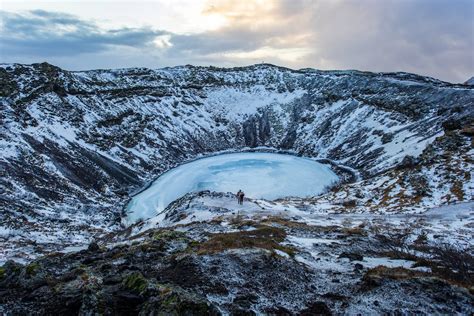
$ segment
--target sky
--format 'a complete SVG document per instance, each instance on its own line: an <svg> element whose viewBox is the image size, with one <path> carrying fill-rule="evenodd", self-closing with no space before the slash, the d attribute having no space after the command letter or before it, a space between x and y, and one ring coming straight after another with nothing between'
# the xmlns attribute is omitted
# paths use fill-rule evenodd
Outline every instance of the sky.
<svg viewBox="0 0 474 316"><path fill-rule="evenodd" d="M146 67L153 68L188 64L232 67L265 62L296 69L309 67L319 69L354 69L372 71L406 71L430 76L450 82L464 82L474 75L474 0L170 0L126 1L54 0L0 0L0 63L32 63L45 61L69 70L82 70L102 68Z"/></svg>

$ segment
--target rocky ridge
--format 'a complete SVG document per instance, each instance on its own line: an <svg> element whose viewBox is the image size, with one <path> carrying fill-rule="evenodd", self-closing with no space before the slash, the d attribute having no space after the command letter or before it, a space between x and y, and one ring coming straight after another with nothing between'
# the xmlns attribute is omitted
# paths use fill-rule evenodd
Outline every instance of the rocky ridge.
<svg viewBox="0 0 474 316"><path fill-rule="evenodd" d="M1 151L1 260L13 259L0 268L0 311L19 314L31 309L39 313L149 314L153 310L195 314L354 314L368 310L377 313L468 313L472 304L473 204L473 120L474 88L405 73L373 73L350 71L293 70L265 64L232 69L188 66L160 69L129 69L70 72L48 64L6 65L0 66L2 116ZM193 193L175 201L160 215L124 228L124 206L131 195L161 173L185 161L220 152L249 150L282 151L326 161L340 170L353 170L359 177L350 177L323 195L310 198L288 198L275 201L249 200L240 209L230 195L212 192Z"/></svg>
<svg viewBox="0 0 474 316"><path fill-rule="evenodd" d="M131 194L164 171L184 161L223 150L238 150L260 146L287 150L309 157L326 158L358 170L366 179L397 166L407 155L418 156L426 146L443 133L442 123L457 122L455 128L463 128L472 118L474 91L471 87L446 83L430 78L404 73L372 73L353 71L339 71L293 70L264 64L240 68L225 68L185 66L155 70L141 68L72 72L44 63L29 65L2 65L0 69L2 84L2 138L0 144L2 152L2 197L0 201L3 237L16 242L15 248L25 249L25 253L48 251L62 244L80 244L98 234L119 228L123 205Z"/></svg>

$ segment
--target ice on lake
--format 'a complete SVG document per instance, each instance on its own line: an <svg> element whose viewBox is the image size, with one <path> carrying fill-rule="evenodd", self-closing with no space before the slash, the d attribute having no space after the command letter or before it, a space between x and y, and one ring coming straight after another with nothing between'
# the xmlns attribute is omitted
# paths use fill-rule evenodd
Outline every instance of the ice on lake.
<svg viewBox="0 0 474 316"><path fill-rule="evenodd" d="M171 202L190 192L209 190L219 192L237 192L240 188L244 191L246 197L255 198L274 199L289 196L303 197L316 195L322 193L324 189L338 181L338 177L328 166L307 158L303 158L285 154L263 153L235 153L233 154L224 154L205 158L186 163L168 171L155 180L150 187L133 197L127 207L128 214L127 222L132 223L140 219L148 219L163 211Z"/></svg>

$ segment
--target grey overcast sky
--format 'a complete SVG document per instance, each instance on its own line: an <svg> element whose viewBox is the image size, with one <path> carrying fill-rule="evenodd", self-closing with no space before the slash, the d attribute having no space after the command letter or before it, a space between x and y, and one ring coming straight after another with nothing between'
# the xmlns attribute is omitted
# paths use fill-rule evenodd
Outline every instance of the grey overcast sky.
<svg viewBox="0 0 474 316"><path fill-rule="evenodd" d="M265 62L295 68L311 67L321 69L354 69L376 71L406 71L430 76L452 82L463 82L474 75L474 0L233 0L201 0L96 1L82 0L44 1L0 0L0 63L29 63L46 61L69 70L104 68L143 67L157 68L183 64L229 66L237 66Z"/></svg>

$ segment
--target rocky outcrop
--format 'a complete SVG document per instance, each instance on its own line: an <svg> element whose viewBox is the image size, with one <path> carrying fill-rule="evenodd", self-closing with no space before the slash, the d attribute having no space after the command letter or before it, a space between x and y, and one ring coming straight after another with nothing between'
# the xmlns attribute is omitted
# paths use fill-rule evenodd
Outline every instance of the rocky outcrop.
<svg viewBox="0 0 474 316"><path fill-rule="evenodd" d="M131 235L125 231L110 235L87 249L69 254L51 254L25 265L9 261L0 270L0 313L12 314L129 315L167 314L174 315L234 315L238 314L321 315L356 314L368 311L373 314L402 313L435 314L470 313L473 296L467 289L473 277L453 269L452 275L441 270L421 271L416 267L404 268L396 265L407 265L405 260L399 260L397 256L408 256L412 249L418 249L419 258L412 254L413 264L436 267L445 264L449 259L430 262L432 248L421 248L403 241L408 240L405 230L391 224L387 230L378 218L364 225L344 226L335 225L315 226L293 221L288 217L254 213L235 215L224 212L212 220L181 225L179 229L167 228L144 229ZM393 259L386 258L388 242L402 246L408 252L392 253ZM462 258L467 270L472 268L472 257L466 253ZM194 198L222 198L217 194L204 192ZM377 262L388 262L396 267L378 267ZM452 252L449 258L460 258L460 252ZM389 236L398 236L403 240L393 240ZM344 215L341 220L347 221L348 217ZM363 251L363 256L353 251Z"/></svg>

